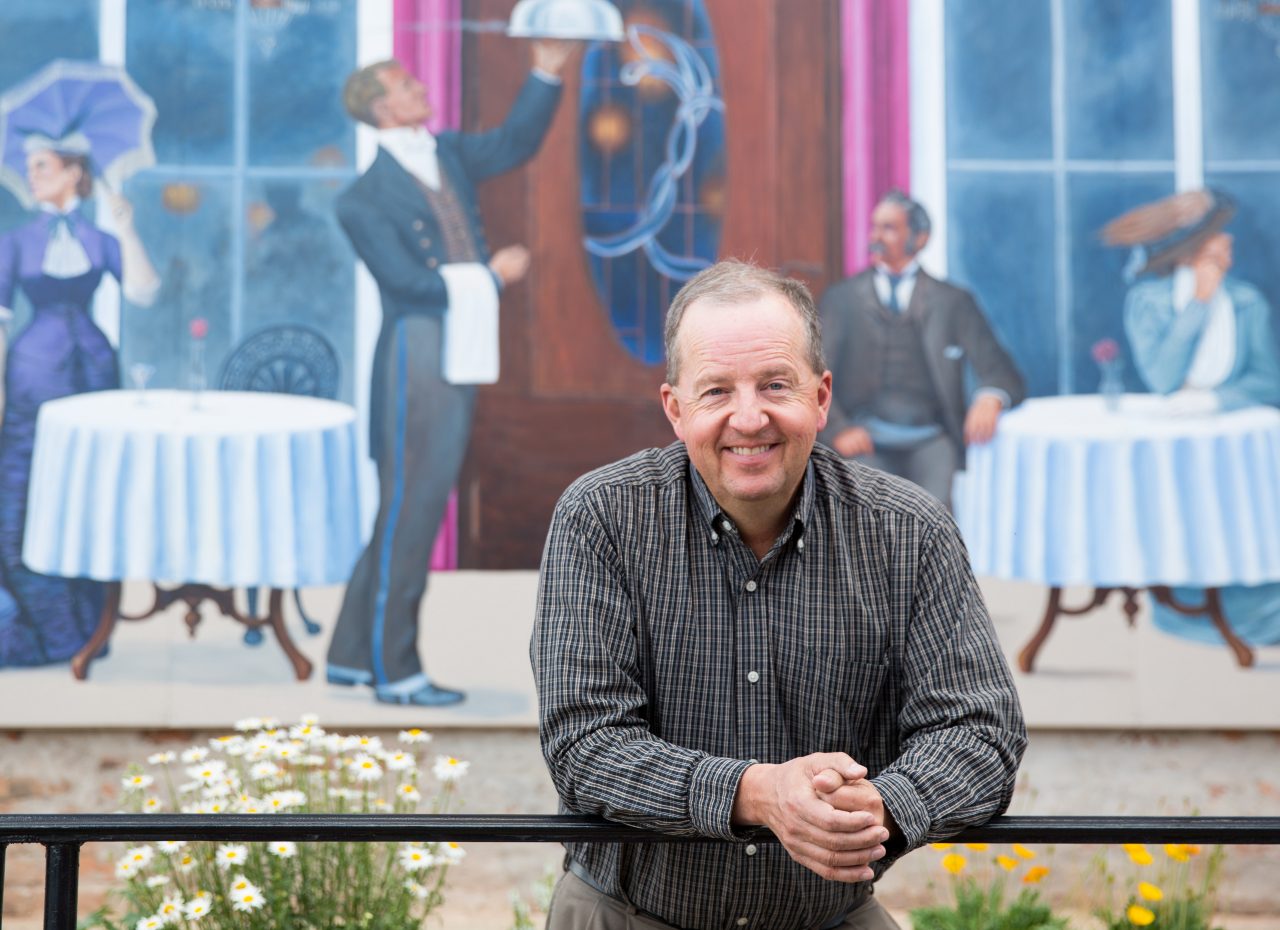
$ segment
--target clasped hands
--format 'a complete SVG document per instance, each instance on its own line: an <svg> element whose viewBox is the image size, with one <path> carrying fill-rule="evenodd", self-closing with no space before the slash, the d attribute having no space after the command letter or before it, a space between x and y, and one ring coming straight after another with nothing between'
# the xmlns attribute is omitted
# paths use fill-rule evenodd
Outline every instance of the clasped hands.
<svg viewBox="0 0 1280 930"><path fill-rule="evenodd" d="M753 764L743 773L733 805L734 824L760 824L769 828L794 860L825 879L844 882L870 881L874 876L870 864L884 857L892 825L877 787L866 779L867 769L845 753L816 753L779 764Z"/></svg>

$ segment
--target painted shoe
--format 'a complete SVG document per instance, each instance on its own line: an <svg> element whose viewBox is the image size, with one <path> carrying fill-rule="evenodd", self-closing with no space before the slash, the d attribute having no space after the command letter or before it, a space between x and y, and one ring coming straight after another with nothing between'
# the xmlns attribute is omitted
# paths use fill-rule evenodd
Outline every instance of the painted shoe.
<svg viewBox="0 0 1280 930"><path fill-rule="evenodd" d="M380 690L376 692L376 700L383 703L434 707L455 705L464 701L466 696L463 692L426 683L415 690L404 693L397 693Z"/></svg>
<svg viewBox="0 0 1280 930"><path fill-rule="evenodd" d="M347 687L359 685L371 686L373 682L373 677L371 672L364 670L329 664L326 670L326 678L329 684Z"/></svg>

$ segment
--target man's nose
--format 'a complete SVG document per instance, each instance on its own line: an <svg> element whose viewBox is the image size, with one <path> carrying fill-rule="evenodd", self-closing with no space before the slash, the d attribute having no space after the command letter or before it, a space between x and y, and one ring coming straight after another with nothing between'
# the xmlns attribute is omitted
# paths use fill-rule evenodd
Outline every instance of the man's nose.
<svg viewBox="0 0 1280 930"><path fill-rule="evenodd" d="M747 434L757 432L764 428L768 422L768 418L760 399L755 392L739 392L736 396L729 423L730 427L738 432Z"/></svg>

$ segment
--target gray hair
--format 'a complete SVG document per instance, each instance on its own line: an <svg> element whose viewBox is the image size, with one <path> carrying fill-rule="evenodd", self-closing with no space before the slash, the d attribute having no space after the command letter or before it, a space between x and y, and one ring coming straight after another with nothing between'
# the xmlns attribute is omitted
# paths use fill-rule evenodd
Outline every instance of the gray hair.
<svg viewBox="0 0 1280 930"><path fill-rule="evenodd" d="M397 59L387 59L363 67L351 73L345 82L342 94L342 101L345 109L352 118L377 128L377 121L372 109L373 105L377 100L386 95L387 91L378 76L381 71L394 67L402 67Z"/></svg>
<svg viewBox="0 0 1280 930"><path fill-rule="evenodd" d="M688 308L698 300L722 306L751 301L771 293L781 295L800 315L806 337L806 358L815 374L821 374L826 368L822 347L819 313L809 290L803 282L747 262L731 259L718 262L700 272L683 285L673 300L666 314L664 332L664 345L666 356L666 381L673 385L677 383L679 358L677 347L678 332Z"/></svg>
<svg viewBox="0 0 1280 930"><path fill-rule="evenodd" d="M902 208L906 214L911 240L910 245L914 245L914 240L923 234L927 236L931 231L931 220L925 208L918 202L911 198L899 189L892 189L882 197L877 205L888 204Z"/></svg>

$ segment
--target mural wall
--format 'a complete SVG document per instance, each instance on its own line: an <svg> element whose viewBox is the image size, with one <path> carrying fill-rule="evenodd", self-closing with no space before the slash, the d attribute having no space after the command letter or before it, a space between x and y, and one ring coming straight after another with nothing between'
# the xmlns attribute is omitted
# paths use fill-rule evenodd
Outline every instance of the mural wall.
<svg viewBox="0 0 1280 930"><path fill-rule="evenodd" d="M824 440L950 497L1035 725L1272 727L1280 682L1280 348L1275 343L1280 215L1280 19L1268 4L1233 0L994 0L980 4L925 0L624 0L589 39L567 43L507 36L513 0L18 0L0 14L0 300L6 358L0 453L0 725L216 725L227 715L325 708L327 720L520 724L534 719L524 655L542 539L556 497L578 473L671 437L659 407L662 311L682 281L719 256L747 257L803 278L822 299L839 416ZM1180 685L1192 667L1214 680L1210 704L1190 702ZM347 83L355 69L396 55L404 65Z"/></svg>

